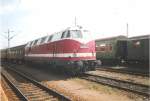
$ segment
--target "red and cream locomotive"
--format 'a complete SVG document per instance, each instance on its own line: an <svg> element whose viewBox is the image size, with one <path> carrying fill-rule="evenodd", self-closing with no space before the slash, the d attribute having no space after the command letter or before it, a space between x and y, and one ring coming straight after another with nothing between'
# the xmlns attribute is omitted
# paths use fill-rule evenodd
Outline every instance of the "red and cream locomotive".
<svg viewBox="0 0 150 101"><path fill-rule="evenodd" d="M28 42L26 45L22 46L12 47L10 50L9 55L9 60L25 61L26 62L39 64L43 64L49 67L50 68L55 68L59 71L60 70L67 71L72 74L81 73L85 72L86 71L95 70L95 67L101 63L96 60L95 43L95 42L91 37L91 33L88 31L79 26L74 26L76 27L70 27L63 31L37 39L33 41Z"/></svg>
<svg viewBox="0 0 150 101"><path fill-rule="evenodd" d="M32 41L28 43L27 44L25 48L25 60L28 61L37 62L39 63L50 64L60 69L66 70L70 72L75 73L84 72L90 70L94 70L96 65L98 64L97 60L96 62L95 41L91 39L91 33L90 35L89 31L85 30L78 26L75 27L72 27L66 29L66 30L47 36L43 37L39 39Z"/></svg>

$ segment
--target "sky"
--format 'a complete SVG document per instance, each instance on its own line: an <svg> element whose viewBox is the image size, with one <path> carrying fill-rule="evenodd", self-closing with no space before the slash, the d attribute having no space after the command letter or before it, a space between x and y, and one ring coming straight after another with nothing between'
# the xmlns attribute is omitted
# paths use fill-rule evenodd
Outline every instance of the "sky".
<svg viewBox="0 0 150 101"><path fill-rule="evenodd" d="M77 25L81 25L85 29L89 30L94 38L100 38L116 36L121 35L126 35L126 29L127 29L126 25L128 24L129 37L150 34L150 8L149 3L150 5L150 0L0 0L0 48L7 48L7 39L3 37L6 36L9 28L10 32L10 36L15 36L11 41L10 47L15 46L27 43L27 42L46 35L55 33L67 28L67 27L74 26L75 20L75 16L76 18Z"/></svg>

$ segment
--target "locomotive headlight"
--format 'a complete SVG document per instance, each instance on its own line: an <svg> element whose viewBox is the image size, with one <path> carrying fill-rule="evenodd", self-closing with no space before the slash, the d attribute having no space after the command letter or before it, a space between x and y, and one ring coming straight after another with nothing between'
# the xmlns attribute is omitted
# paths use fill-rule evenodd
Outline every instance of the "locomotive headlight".
<svg viewBox="0 0 150 101"><path fill-rule="evenodd" d="M81 48L87 48L89 47L85 44L81 44L80 47Z"/></svg>
<svg viewBox="0 0 150 101"><path fill-rule="evenodd" d="M95 56L95 54L92 50L92 56Z"/></svg>
<svg viewBox="0 0 150 101"><path fill-rule="evenodd" d="M77 57L77 53L74 52L73 55L73 57Z"/></svg>

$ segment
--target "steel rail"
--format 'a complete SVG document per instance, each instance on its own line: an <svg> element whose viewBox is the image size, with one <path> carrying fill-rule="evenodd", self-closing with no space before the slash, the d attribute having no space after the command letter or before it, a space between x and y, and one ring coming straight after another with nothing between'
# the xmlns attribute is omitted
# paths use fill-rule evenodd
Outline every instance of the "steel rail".
<svg viewBox="0 0 150 101"><path fill-rule="evenodd" d="M115 69L109 68L96 68L96 70L105 71L112 72L121 73L133 75L147 77L149 77L150 75L138 72L137 72L126 70Z"/></svg>
<svg viewBox="0 0 150 101"><path fill-rule="evenodd" d="M146 96L150 96L149 87L149 86L141 84L134 83L132 82L124 81L112 78L105 77L96 75L88 74L89 73L85 73L81 76L80 77L80 78L95 82L105 85L111 86L117 88L122 89L128 91L129 91L140 94Z"/></svg>
<svg viewBox="0 0 150 101"><path fill-rule="evenodd" d="M4 75L2 71L1 74L9 85L11 86L12 90L16 92L16 94L19 98L20 99L23 101L29 101L27 97L25 96L24 95L19 89L16 85L15 87L15 83L14 85L12 81L11 83L11 81L5 74Z"/></svg>
<svg viewBox="0 0 150 101"><path fill-rule="evenodd" d="M51 89L44 85L33 79L32 79L29 77L23 74L18 71L17 71L13 68L8 67L6 68L14 72L25 79L29 81L40 88L47 92L51 95L55 96L56 97L61 101L71 101L71 99L70 98L59 93L58 92Z"/></svg>

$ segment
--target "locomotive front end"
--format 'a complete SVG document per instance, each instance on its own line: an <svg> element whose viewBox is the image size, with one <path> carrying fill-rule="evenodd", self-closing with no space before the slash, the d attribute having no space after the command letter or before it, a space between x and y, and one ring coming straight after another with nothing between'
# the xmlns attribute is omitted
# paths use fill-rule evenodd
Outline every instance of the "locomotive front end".
<svg viewBox="0 0 150 101"><path fill-rule="evenodd" d="M92 70L95 70L95 67L101 65L101 62L96 60L96 59L95 42L90 32L86 30L81 29L83 28L77 27L79 28L71 28L67 30L62 34L62 38L66 39L64 41L64 54L69 53L71 53L71 55L65 59L69 60L67 61L66 61L68 66L65 67L68 67L69 65L69 69L73 69L68 71L73 71L75 73L81 73Z"/></svg>

